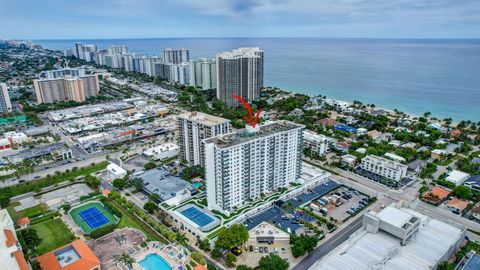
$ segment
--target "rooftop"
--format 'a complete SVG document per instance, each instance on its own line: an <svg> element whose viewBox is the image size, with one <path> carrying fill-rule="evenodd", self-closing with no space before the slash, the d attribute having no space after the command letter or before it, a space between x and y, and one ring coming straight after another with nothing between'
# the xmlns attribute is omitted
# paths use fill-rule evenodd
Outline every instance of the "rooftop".
<svg viewBox="0 0 480 270"><path fill-rule="evenodd" d="M211 138L204 141L207 143L214 143L217 147L225 148L244 143L245 142L259 138L267 137L276 133L297 129L302 128L304 126L287 121L279 121L273 122L269 121L271 122L266 122L258 127L258 131L250 132L246 129L242 129L235 132Z"/></svg>
<svg viewBox="0 0 480 270"><path fill-rule="evenodd" d="M150 193L155 193L159 195L163 201L167 200L176 196L176 193L189 188L195 189L190 183L184 180L172 175L166 170L162 168L157 168L146 171L136 177L143 179L144 186L143 189Z"/></svg>
<svg viewBox="0 0 480 270"><path fill-rule="evenodd" d="M212 115L207 114L200 112L192 111L194 112L189 112L179 115L178 114L178 118L184 119L195 122L201 124L209 126L215 125L227 122L230 122L230 120Z"/></svg>
<svg viewBox="0 0 480 270"><path fill-rule="evenodd" d="M38 261L43 269L54 270L89 270L100 266L100 261L93 252L87 245L83 240L79 239L71 243L59 248L42 255L38 257Z"/></svg>
<svg viewBox="0 0 480 270"><path fill-rule="evenodd" d="M393 235L381 230L375 233L369 233L363 228L354 233L350 238L312 266L309 270L366 270L373 269L392 270L403 269L426 270L433 269L444 257L449 251L451 247L463 239L464 229L428 217L408 208L396 208L396 210L387 209L395 207L389 206L380 212L377 216L381 216L385 219L397 223L403 222L407 216L414 216L420 218L421 222L419 230L408 240L404 246L400 245L399 239ZM397 213L401 217L396 217Z"/></svg>
<svg viewBox="0 0 480 270"><path fill-rule="evenodd" d="M453 208L463 211L465 209L466 209L469 203L468 201L456 198L457 197L454 197L446 203L447 206Z"/></svg>

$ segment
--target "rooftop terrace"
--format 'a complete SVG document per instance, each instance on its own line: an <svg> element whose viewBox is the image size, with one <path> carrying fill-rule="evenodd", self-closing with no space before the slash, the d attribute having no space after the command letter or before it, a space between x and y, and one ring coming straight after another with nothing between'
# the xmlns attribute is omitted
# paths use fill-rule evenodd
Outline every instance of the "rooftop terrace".
<svg viewBox="0 0 480 270"><path fill-rule="evenodd" d="M255 139L265 137L272 135L276 133L283 132L300 128L304 126L287 121L277 121L275 122L268 122L258 127L257 131L252 131L248 129L242 129L236 132L231 133L211 138L205 140L205 143L213 143L217 146L221 148L225 148L240 144Z"/></svg>

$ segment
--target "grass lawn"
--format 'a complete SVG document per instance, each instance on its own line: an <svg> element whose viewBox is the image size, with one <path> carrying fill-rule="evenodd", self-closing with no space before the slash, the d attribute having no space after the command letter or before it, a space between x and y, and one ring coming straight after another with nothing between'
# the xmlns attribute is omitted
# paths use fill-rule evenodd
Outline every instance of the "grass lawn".
<svg viewBox="0 0 480 270"><path fill-rule="evenodd" d="M57 219L50 219L35 225L30 226L30 228L35 229L38 235L42 240L39 246L37 247L36 254L40 255L57 248L69 243L76 238L60 218Z"/></svg>
<svg viewBox="0 0 480 270"><path fill-rule="evenodd" d="M155 240L155 238L151 232L143 227L139 224L132 218L130 216L131 214L121 207L119 207L116 203L112 203L118 212L119 210L122 214L122 216L118 225L118 228L133 228L137 229L141 231L146 235L148 240Z"/></svg>
<svg viewBox="0 0 480 270"><path fill-rule="evenodd" d="M26 217L31 217L40 215L45 213L48 212L48 207L44 204L40 204L36 206L29 208L23 210L18 212L14 211L14 207L21 205L17 202L11 204L6 208L15 224L19 218Z"/></svg>

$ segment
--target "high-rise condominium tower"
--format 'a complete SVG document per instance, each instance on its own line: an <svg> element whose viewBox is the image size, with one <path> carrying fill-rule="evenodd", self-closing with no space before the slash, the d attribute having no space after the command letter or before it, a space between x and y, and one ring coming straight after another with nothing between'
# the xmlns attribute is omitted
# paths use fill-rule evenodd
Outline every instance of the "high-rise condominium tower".
<svg viewBox="0 0 480 270"><path fill-rule="evenodd" d="M168 63L177 64L185 63L189 61L189 50L187 49L177 49L165 48L162 50L163 54L163 59L164 63Z"/></svg>
<svg viewBox="0 0 480 270"><path fill-rule="evenodd" d="M253 48L241 48L228 52L221 53L216 55L217 83L217 98L223 101L230 107L235 107L239 105L239 102L232 96L236 95L241 97L248 102L258 100L260 96L260 90L263 86L263 80L264 52L257 47Z"/></svg>
<svg viewBox="0 0 480 270"><path fill-rule="evenodd" d="M180 151L179 154L179 158L187 161L191 165L196 165L205 166L204 153L204 147L201 140L230 132L230 121L226 119L198 112L189 112L178 116L179 140Z"/></svg>
<svg viewBox="0 0 480 270"><path fill-rule="evenodd" d="M205 90L212 89L216 89L216 63L214 59L213 60L204 58L201 58L197 60L189 60L189 85L200 87Z"/></svg>
<svg viewBox="0 0 480 270"><path fill-rule="evenodd" d="M64 77L52 79L47 79L35 80L33 81L38 103L53 103L59 101L66 101L71 100L79 102L83 102L90 97L97 96L99 92L99 83L97 75L85 75L87 76L73 77Z"/></svg>
<svg viewBox="0 0 480 270"><path fill-rule="evenodd" d="M236 208L240 207L248 201L257 199L264 195L274 192L280 188L285 187L299 178L301 173L301 166L304 126L285 121L277 121L263 124L255 129L250 128L204 140L205 149L207 202L209 210L217 210L227 214Z"/></svg>
<svg viewBox="0 0 480 270"><path fill-rule="evenodd" d="M0 113L4 113L4 114L8 113L12 111L12 107L8 91L7 85L4 83L0 83Z"/></svg>
<svg viewBox="0 0 480 270"><path fill-rule="evenodd" d="M115 54L124 54L128 53L128 49L127 45L110 45L108 48L108 53L112 55Z"/></svg>

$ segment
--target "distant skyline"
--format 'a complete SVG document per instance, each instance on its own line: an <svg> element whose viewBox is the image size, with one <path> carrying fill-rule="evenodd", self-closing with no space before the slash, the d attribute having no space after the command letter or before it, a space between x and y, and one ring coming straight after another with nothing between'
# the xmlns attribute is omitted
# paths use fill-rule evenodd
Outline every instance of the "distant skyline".
<svg viewBox="0 0 480 270"><path fill-rule="evenodd" d="M85 0L81 1L51 0L0 0L1 13L0 20L0 38L7 39L87 39L132 38L193 37L309 37L384 38L480 38L480 0L397 0L393 1L381 0L204 0Z"/></svg>

